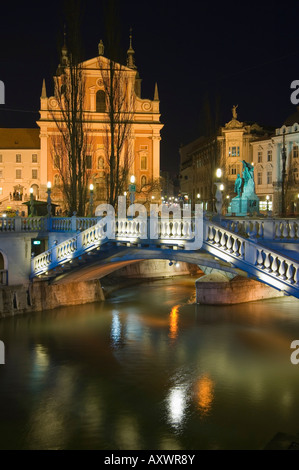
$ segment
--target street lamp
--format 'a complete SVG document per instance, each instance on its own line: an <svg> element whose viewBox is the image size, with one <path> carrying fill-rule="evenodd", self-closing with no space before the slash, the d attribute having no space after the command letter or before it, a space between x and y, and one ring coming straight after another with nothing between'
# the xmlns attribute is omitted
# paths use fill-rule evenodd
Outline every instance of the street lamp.
<svg viewBox="0 0 299 470"><path fill-rule="evenodd" d="M34 203L33 194L33 190L32 186L29 190L30 194L30 216L32 216L33 218L34 212Z"/></svg>
<svg viewBox="0 0 299 470"><path fill-rule="evenodd" d="M219 167L216 171L216 177L218 180L215 184L217 188L215 196L216 198L216 211L219 217L221 216L222 212L222 191L224 190L224 186L223 183L220 182L220 179L222 175L222 171Z"/></svg>
<svg viewBox="0 0 299 470"><path fill-rule="evenodd" d="M90 193L89 210L89 216L92 217L93 213L93 197L94 185L92 184L91 183L89 187Z"/></svg>
<svg viewBox="0 0 299 470"><path fill-rule="evenodd" d="M52 210L51 203L51 183L49 180L47 183L47 214L48 217L51 217L51 208Z"/></svg>
<svg viewBox="0 0 299 470"><path fill-rule="evenodd" d="M285 142L285 129L283 129L283 137L282 156L282 184L281 189L282 187L281 200L281 208L282 216L284 217L286 216L285 197L285 189L286 169L286 158L287 158Z"/></svg>
<svg viewBox="0 0 299 470"><path fill-rule="evenodd" d="M134 204L135 199L135 195L136 189L135 180L136 180L134 175L131 175L130 180L129 190L130 196L130 203L133 204Z"/></svg>

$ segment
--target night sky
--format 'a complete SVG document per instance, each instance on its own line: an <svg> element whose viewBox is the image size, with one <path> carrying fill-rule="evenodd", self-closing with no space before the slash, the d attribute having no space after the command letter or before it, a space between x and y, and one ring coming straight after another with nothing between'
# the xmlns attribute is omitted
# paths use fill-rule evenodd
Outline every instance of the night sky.
<svg viewBox="0 0 299 470"><path fill-rule="evenodd" d="M205 111L208 101L214 116L217 102L220 110L220 124L230 121L232 105L238 104L238 119L242 121L255 121L262 125L281 126L288 115L295 111L295 106L290 102L291 82L299 78L299 2L286 2L279 4L272 2L238 2L230 3L154 0L150 1L116 0L116 10L119 21L119 28L124 59L128 44L129 28L133 27L133 45L137 66L142 80L142 98L153 98L155 81L159 88L161 120L164 125L161 135L161 168L175 174L179 168L179 147L206 133ZM24 1L21 7L13 2L1 2L0 55L0 80L4 81L6 89L6 104L0 106L0 127L34 127L38 119L39 100L43 78L46 79L48 95L52 94L52 77L59 63L58 45L62 38L64 19L63 8L58 0L47 2ZM106 33L105 29L104 0L85 0L82 16L82 35L85 60L97 56L97 44L101 38L105 42Z"/></svg>

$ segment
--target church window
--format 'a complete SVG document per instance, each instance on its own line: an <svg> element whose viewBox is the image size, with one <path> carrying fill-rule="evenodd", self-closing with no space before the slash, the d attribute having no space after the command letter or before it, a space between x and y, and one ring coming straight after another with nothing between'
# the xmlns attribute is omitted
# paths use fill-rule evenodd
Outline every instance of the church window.
<svg viewBox="0 0 299 470"><path fill-rule="evenodd" d="M86 169L92 169L92 157L91 155L87 155L85 156L86 160Z"/></svg>
<svg viewBox="0 0 299 470"><path fill-rule="evenodd" d="M272 171L268 171L270 172L267 172L267 184L272 184Z"/></svg>
<svg viewBox="0 0 299 470"><path fill-rule="evenodd" d="M141 163L141 170L147 170L147 156L141 156L141 161L140 159Z"/></svg>
<svg viewBox="0 0 299 470"><path fill-rule="evenodd" d="M102 90L98 90L96 94L96 112L100 112L101 113L106 111L106 99L105 92Z"/></svg>
<svg viewBox="0 0 299 470"><path fill-rule="evenodd" d="M59 168L59 164L60 160L59 155L55 155L54 160L54 167L58 169Z"/></svg>

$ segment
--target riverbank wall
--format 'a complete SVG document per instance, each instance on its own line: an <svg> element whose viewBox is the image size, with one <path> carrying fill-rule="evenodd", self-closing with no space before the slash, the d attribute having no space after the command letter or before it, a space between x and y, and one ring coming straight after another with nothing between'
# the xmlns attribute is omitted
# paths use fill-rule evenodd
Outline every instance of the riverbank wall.
<svg viewBox="0 0 299 470"><path fill-rule="evenodd" d="M77 305L105 300L103 290L99 279L92 281L85 281L60 285L50 284L45 281L39 281L31 283L27 285L3 286L0 290L0 318L9 317L14 315L53 309L59 307Z"/></svg>

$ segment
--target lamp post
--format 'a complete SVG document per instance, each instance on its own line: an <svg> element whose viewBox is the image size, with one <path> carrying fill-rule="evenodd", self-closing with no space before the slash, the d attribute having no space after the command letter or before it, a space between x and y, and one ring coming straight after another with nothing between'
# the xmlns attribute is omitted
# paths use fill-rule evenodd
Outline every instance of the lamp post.
<svg viewBox="0 0 299 470"><path fill-rule="evenodd" d="M219 167L216 172L216 178L219 180L215 182L215 184L217 188L215 196L216 198L216 211L219 217L221 216L222 212L222 191L224 190L224 186L221 182L220 179L222 175L222 171Z"/></svg>
<svg viewBox="0 0 299 470"><path fill-rule="evenodd" d="M136 187L135 182L135 177L133 174L130 178L129 192L130 194L130 203L133 204L134 204L135 198Z"/></svg>
<svg viewBox="0 0 299 470"><path fill-rule="evenodd" d="M285 129L283 129L283 136L282 155L282 183L281 190L282 188L281 197L281 212L283 217L287 216L286 215L285 198L285 189L286 169L286 158L287 158L285 142Z"/></svg>
<svg viewBox="0 0 299 470"><path fill-rule="evenodd" d="M49 180L47 183L47 216L50 217L51 217L52 202L51 199L51 183Z"/></svg>
<svg viewBox="0 0 299 470"><path fill-rule="evenodd" d="M34 204L33 193L33 189L32 186L29 190L30 194L30 216L33 217L34 215Z"/></svg>
<svg viewBox="0 0 299 470"><path fill-rule="evenodd" d="M89 216L92 217L93 215L93 197L94 185L92 184L90 184L89 188L90 192L89 209Z"/></svg>
<svg viewBox="0 0 299 470"><path fill-rule="evenodd" d="M269 209L269 197L270 199L269 195L266 195L266 210L268 215Z"/></svg>

